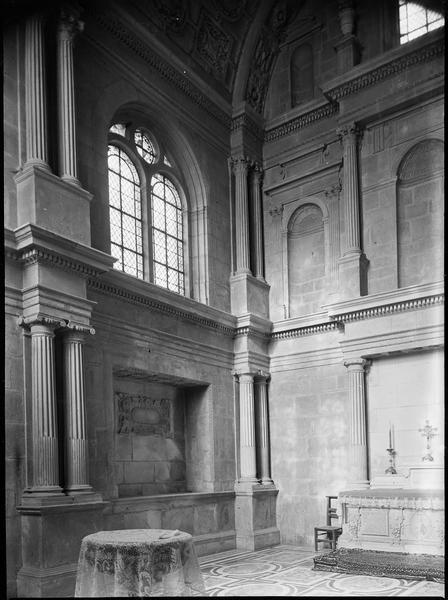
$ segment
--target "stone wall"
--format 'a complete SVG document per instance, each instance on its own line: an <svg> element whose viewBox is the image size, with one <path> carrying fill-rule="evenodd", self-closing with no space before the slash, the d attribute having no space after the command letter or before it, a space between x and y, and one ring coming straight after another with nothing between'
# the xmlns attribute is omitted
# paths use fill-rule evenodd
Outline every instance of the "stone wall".
<svg viewBox="0 0 448 600"><path fill-rule="evenodd" d="M427 352L410 355L385 358L373 360L368 376L368 414L370 449L371 478L383 475L385 470L389 465L386 449L389 441L388 434L390 425L394 428L394 438L393 443L397 453L396 460L397 472L407 476L409 467L443 465L444 432L442 425L444 421L443 390L443 358L441 352ZM426 420L437 429L437 435L431 441L433 461L421 461L426 454L426 439L419 430L424 429Z"/></svg>

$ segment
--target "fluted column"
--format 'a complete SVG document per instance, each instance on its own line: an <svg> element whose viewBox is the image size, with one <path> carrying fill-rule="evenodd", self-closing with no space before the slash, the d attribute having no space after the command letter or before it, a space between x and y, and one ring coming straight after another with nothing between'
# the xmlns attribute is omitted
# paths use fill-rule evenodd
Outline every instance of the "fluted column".
<svg viewBox="0 0 448 600"><path fill-rule="evenodd" d="M257 482L256 471L255 421L254 404L254 379L251 374L248 373L239 375L239 394L240 416L240 482Z"/></svg>
<svg viewBox="0 0 448 600"><path fill-rule="evenodd" d="M65 421L65 489L67 493L72 494L79 492L89 492L93 490L88 482L87 465L87 444L84 384L83 347L85 332L77 330L70 330L64 333L63 343L64 351L64 399ZM90 329L90 333L94 333L94 329Z"/></svg>
<svg viewBox="0 0 448 600"><path fill-rule="evenodd" d="M258 374L254 380L255 402L256 429L257 451L258 476L262 484L272 484L270 468L270 450L269 427L268 401L267 392L267 380L268 376L265 374Z"/></svg>
<svg viewBox="0 0 448 600"><path fill-rule="evenodd" d="M367 445L366 410L365 375L365 370L369 363L364 359L360 359L345 360L344 364L347 369L349 381L348 380L350 408L349 439L349 459L352 481L349 482L353 487L358 488L368 487L369 483L368 478Z"/></svg>
<svg viewBox="0 0 448 600"><path fill-rule="evenodd" d="M78 185L77 170L75 112L73 58L73 40L77 31L82 31L83 25L78 19L80 13L69 8L62 8L58 28L58 48L57 52L58 66L58 125L59 173L62 179Z"/></svg>
<svg viewBox="0 0 448 600"><path fill-rule="evenodd" d="M361 132L355 123L341 128L337 132L343 146L343 193L345 220L345 228L346 232L345 241L344 255L348 255L353 254L357 255L361 254L360 229L359 188L358 157L358 138Z"/></svg>
<svg viewBox="0 0 448 600"><path fill-rule="evenodd" d="M54 343L54 330L60 323L43 320L30 324L31 338L32 405L32 465L33 477L31 491L41 494L55 494L62 492L59 481L58 437L56 398Z"/></svg>
<svg viewBox="0 0 448 600"><path fill-rule="evenodd" d="M39 14L34 14L27 19L25 31L25 95L26 111L25 115L26 121L26 166L38 166L49 170L48 159L46 87L45 54L44 46L45 40L44 31L45 17Z"/></svg>
<svg viewBox="0 0 448 600"><path fill-rule="evenodd" d="M248 162L244 157L233 160L235 176L235 203L236 257L237 273L250 273L249 223L248 202L248 182L247 178L248 170Z"/></svg>
<svg viewBox="0 0 448 600"><path fill-rule="evenodd" d="M263 236L263 212L262 207L261 184L263 174L259 166L256 163L252 171L251 186L251 191L252 209L254 228L253 234L254 252L254 275L259 279L264 280L264 259Z"/></svg>

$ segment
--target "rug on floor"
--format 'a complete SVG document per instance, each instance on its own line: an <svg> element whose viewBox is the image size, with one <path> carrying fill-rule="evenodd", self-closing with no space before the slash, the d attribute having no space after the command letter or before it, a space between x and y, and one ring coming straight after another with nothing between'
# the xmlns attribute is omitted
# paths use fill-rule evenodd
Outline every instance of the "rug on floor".
<svg viewBox="0 0 448 600"><path fill-rule="evenodd" d="M357 549L341 548L334 551L314 557L314 565L313 570L328 571L351 574L357 574L417 580L425 580L444 583L444 557L424 554L415 554Z"/></svg>

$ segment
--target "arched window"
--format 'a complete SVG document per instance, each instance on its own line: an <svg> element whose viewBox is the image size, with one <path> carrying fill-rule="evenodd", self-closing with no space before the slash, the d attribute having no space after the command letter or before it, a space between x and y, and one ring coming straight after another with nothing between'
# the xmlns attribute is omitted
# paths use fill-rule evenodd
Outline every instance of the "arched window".
<svg viewBox="0 0 448 600"><path fill-rule="evenodd" d="M114 123L109 130L108 170L109 174L109 202L111 249L111 254L118 259L114 267L129 274L149 281L180 294L185 294L185 229L182 190L178 182L179 176L172 160L168 158L159 140L146 128L132 124Z"/></svg>
<svg viewBox="0 0 448 600"><path fill-rule="evenodd" d="M403 44L421 36L433 30L444 26L444 18L442 13L435 10L430 9L425 6L423 2L412 2L408 0L399 0L399 16L400 44Z"/></svg>

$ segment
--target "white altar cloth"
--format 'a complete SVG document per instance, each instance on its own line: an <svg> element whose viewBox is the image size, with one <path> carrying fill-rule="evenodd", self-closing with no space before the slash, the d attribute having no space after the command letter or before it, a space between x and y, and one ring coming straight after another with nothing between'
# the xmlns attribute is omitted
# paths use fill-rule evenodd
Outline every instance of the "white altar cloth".
<svg viewBox="0 0 448 600"><path fill-rule="evenodd" d="M79 556L75 597L113 597L189 596L194 592L203 594L205 590L191 534L176 530L146 529L131 529L127 530L103 531L83 537Z"/></svg>

